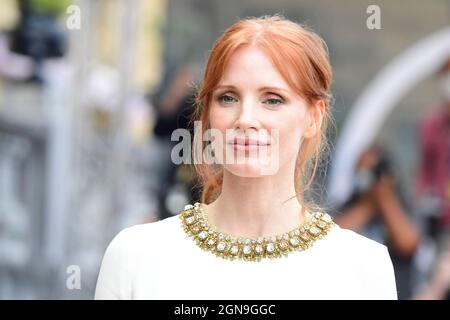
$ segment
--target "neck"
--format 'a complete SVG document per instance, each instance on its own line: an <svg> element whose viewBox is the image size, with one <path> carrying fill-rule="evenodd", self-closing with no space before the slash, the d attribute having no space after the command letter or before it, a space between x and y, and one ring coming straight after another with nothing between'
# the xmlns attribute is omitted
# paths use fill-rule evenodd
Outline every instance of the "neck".
<svg viewBox="0 0 450 320"><path fill-rule="evenodd" d="M216 200L208 205L205 210L209 220L218 230L237 236L256 238L281 234L299 226L304 220L304 212L300 203L295 195L294 176L293 170L283 173L280 169L276 175L253 178L236 176L225 169L221 194Z"/></svg>

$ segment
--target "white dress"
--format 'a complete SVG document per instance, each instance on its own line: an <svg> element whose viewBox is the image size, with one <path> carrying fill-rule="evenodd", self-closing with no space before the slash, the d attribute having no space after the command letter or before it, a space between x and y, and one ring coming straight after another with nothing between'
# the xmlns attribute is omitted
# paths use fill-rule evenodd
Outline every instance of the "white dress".
<svg viewBox="0 0 450 320"><path fill-rule="evenodd" d="M286 299L398 299L392 262L385 246L351 231L335 225L324 238L318 240L309 248L304 251L291 252L287 257L257 261L228 260L218 257L211 252L203 250L184 232L181 219L177 215L159 221L130 227L123 230L111 241L104 255L96 287L95 299L184 299L188 300L245 299L254 300L269 299L273 300Z"/></svg>

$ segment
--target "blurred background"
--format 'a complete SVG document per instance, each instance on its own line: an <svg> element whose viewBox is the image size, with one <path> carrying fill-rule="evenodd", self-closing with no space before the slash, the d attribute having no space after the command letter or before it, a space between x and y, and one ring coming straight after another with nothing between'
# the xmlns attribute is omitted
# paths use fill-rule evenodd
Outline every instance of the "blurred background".
<svg viewBox="0 0 450 320"><path fill-rule="evenodd" d="M93 299L99 267L106 247L117 232L131 225L156 221L178 213L185 204L198 200L192 168L186 165L175 165L170 161L171 133L177 128L185 128L192 109L193 84L199 84L210 47L224 29L239 18L278 13L309 26L323 37L328 46L334 71L334 103L332 111L337 125L329 134L330 151L325 157L310 196L330 212L339 224L387 245L393 259L400 299L449 299L450 291L449 227L450 223L450 0L373 1L289 0L274 1L264 0L0 0L0 299Z"/></svg>

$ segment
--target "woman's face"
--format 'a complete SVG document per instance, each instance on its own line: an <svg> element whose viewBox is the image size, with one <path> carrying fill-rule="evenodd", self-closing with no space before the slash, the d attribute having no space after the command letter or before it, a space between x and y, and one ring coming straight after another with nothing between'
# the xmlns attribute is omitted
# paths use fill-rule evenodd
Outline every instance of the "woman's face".
<svg viewBox="0 0 450 320"><path fill-rule="evenodd" d="M322 117L321 108L316 108L317 112L311 112L304 99L291 89L265 53L260 49L254 46L246 46L240 48L232 55L221 80L213 92L210 108L210 128L220 134L219 138L211 142L216 156L220 155L225 169L238 176L251 177L274 174L281 168L289 164L294 166L302 139L314 136L319 128ZM244 141L247 137L251 141Z"/></svg>

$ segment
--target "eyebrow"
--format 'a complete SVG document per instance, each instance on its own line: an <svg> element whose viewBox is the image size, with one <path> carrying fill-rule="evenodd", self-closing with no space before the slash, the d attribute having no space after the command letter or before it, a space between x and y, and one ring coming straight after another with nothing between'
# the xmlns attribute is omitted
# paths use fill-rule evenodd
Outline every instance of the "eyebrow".
<svg viewBox="0 0 450 320"><path fill-rule="evenodd" d="M289 90L278 87L269 86L265 86L260 88L259 87L258 91L278 91L283 92L287 94L289 94ZM238 91L236 86L231 85L220 85L216 87L215 90L222 89L230 89Z"/></svg>

